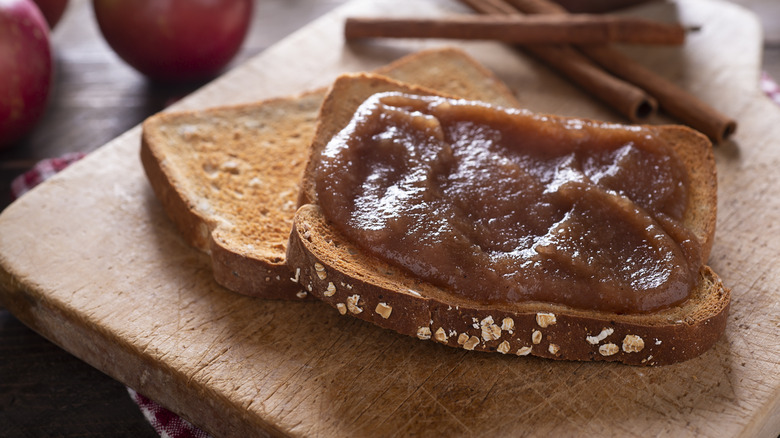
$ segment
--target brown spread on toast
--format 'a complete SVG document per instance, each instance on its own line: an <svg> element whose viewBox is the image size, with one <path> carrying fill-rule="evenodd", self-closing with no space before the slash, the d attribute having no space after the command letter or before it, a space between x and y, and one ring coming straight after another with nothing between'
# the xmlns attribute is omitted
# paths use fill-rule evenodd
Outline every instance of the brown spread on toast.
<svg viewBox="0 0 780 438"><path fill-rule="evenodd" d="M391 92L375 94L360 106L351 121L324 149L315 175L318 201L324 213L345 236L368 252L423 279L479 304L500 305L534 301L560 304L579 309L634 314L666 309L685 300L697 285L703 260L702 248L693 232L683 225L689 190L686 168L671 146L651 129L572 119L552 119L519 110L494 107L483 103L432 96L423 97Z"/></svg>

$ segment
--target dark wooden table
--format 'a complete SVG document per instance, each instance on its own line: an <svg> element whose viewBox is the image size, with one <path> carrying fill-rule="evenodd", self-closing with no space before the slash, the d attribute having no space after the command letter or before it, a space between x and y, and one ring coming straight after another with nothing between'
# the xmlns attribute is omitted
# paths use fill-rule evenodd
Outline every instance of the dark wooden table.
<svg viewBox="0 0 780 438"><path fill-rule="evenodd" d="M55 89L46 115L32 135L9 150L0 152L0 211L10 203L10 182L39 160L74 151L89 152L99 147L177 99L195 90L198 86L178 87L163 87L151 84L117 58L103 40L94 21L89 0L71 0L68 10L52 35L56 62ZM0 309L0 437L18 437L79 436L84 437L153 437L157 435L128 396L124 386L82 362L25 327L6 310ZM237 65L346 0L263 0L257 2L251 31L240 53L231 65ZM764 68L776 78L780 78L780 8L775 0L738 0L761 15L766 31Z"/></svg>

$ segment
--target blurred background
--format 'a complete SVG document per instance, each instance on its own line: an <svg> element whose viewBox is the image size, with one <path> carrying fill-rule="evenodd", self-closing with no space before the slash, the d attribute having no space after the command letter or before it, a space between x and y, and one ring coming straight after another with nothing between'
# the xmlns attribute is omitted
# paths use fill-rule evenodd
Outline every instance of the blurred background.
<svg viewBox="0 0 780 438"><path fill-rule="evenodd" d="M70 151L89 152L104 144L177 99L198 88L201 84L192 84L185 86L160 86L152 84L118 57L102 37L89 0L70 0L63 16L51 34L55 73L52 93L46 113L31 134L8 149L0 151L0 211L11 202L10 182L41 159L55 157ZM239 52L227 68L238 65L315 18L345 2L345 0L263 0L255 2L255 8L249 32ZM776 78L780 77L780 2L776 0L732 0L756 13L763 24L765 31L765 47L764 69Z"/></svg>

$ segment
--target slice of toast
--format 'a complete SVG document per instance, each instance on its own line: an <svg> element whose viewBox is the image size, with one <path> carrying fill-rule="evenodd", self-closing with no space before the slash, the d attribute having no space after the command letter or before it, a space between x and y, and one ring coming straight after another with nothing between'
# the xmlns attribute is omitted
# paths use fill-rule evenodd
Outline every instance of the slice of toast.
<svg viewBox="0 0 780 438"><path fill-rule="evenodd" d="M306 298L306 293L289 280L290 274L285 262L286 247L310 143L314 135L319 109L327 90L323 89L299 95L241 105L220 107L197 111L161 113L144 121L141 148L141 160L152 187L167 213L188 243L211 256L214 275L218 283L233 291L258 297L284 299ZM459 97L490 100L509 106L517 106L513 93L488 70L460 50L446 48L425 51L407 56L378 70L384 75L406 81L412 81Z"/></svg>
<svg viewBox="0 0 780 438"><path fill-rule="evenodd" d="M423 281L401 269L371 256L340 234L326 219L318 205L313 179L318 155L333 135L345 127L360 104L377 91L399 91L415 94L416 88L371 75L352 75L339 78L323 104L301 198L310 202L300 208L296 214L288 248L287 262L295 271L294 278L312 294L347 314L404 334L470 350L495 351L507 354L532 355L557 359L617 361L637 365L656 365L673 363L695 357L711 347L724 331L731 293L708 266L702 266L697 285L685 301L665 310L641 314L619 314L603 311L581 310L563 305L540 302L524 302L516 304L484 305ZM689 198L683 221L701 242L704 263L708 257L715 231L716 201L715 165L709 141L699 133L681 126L650 127L672 145L686 166L690 183Z"/></svg>

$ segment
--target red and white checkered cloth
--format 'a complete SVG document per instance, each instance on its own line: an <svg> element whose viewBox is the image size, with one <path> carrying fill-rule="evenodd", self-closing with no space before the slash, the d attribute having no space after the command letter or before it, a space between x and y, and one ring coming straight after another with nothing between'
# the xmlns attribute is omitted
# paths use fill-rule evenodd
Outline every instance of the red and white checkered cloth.
<svg viewBox="0 0 780 438"><path fill-rule="evenodd" d="M129 394L139 407L143 414L162 438L211 438L207 433L146 397L128 387ZM12 183L11 192L13 199L17 198L39 184L84 156L83 152L67 153L61 157L43 160L36 164L32 169L16 178ZM780 86L766 72L762 72L760 80L760 86L763 92L776 103L780 106Z"/></svg>
<svg viewBox="0 0 780 438"><path fill-rule="evenodd" d="M128 387L128 391L131 397L139 407L145 417L162 438L210 438L210 435L168 410L151 400Z"/></svg>
<svg viewBox="0 0 780 438"><path fill-rule="evenodd" d="M30 170L14 179L11 186L11 195L12 199L16 199L34 187L70 165L70 164L83 158L85 154L81 152L71 152L56 158L46 159L40 161Z"/></svg>

